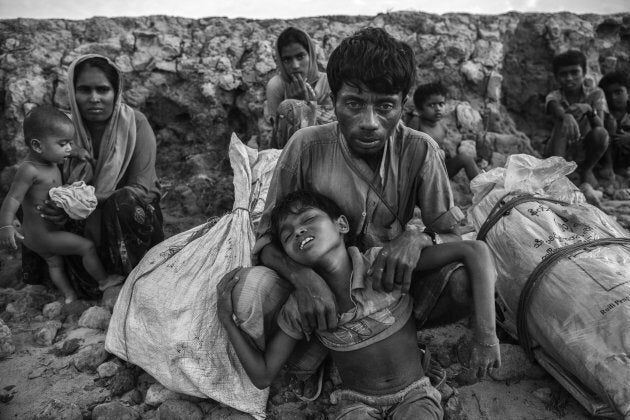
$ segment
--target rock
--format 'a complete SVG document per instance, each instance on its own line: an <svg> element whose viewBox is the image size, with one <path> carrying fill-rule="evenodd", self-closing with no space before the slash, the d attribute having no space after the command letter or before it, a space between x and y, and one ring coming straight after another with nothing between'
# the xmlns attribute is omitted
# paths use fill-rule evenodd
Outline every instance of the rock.
<svg viewBox="0 0 630 420"><path fill-rule="evenodd" d="M468 418L464 412L460 401L457 396L452 396L446 403L443 407L444 411L444 420L467 420Z"/></svg>
<svg viewBox="0 0 630 420"><path fill-rule="evenodd" d="M172 399L179 399L178 394L166 388L158 383L153 383L148 389L146 393L145 399L144 403L150 406L155 407L163 403L167 400Z"/></svg>
<svg viewBox="0 0 630 420"><path fill-rule="evenodd" d="M254 419L251 415L241 412L229 407L215 405L211 411L207 413L205 413L204 420L250 420ZM279 419L281 417L276 417Z"/></svg>
<svg viewBox="0 0 630 420"><path fill-rule="evenodd" d="M120 401L126 403L137 405L142 403L143 399L142 395L140 391L136 389L132 389L121 396Z"/></svg>
<svg viewBox="0 0 630 420"><path fill-rule="evenodd" d="M94 372L100 364L102 364L109 357L109 353L105 350L103 342L84 347L76 355L73 362L76 369L82 372Z"/></svg>
<svg viewBox="0 0 630 420"><path fill-rule="evenodd" d="M56 318L61 317L62 313L63 303L62 303L58 301L54 301L45 305L42 311L43 315L47 318L52 320Z"/></svg>
<svg viewBox="0 0 630 420"><path fill-rule="evenodd" d="M61 347L53 348L52 353L59 357L65 356L73 354L80 348L81 340L77 338L70 339L66 339L63 343Z"/></svg>
<svg viewBox="0 0 630 420"><path fill-rule="evenodd" d="M462 140L458 148L459 153L464 155L469 156L474 159L478 158L477 157L476 148L476 141L472 140Z"/></svg>
<svg viewBox="0 0 630 420"><path fill-rule="evenodd" d="M111 317L111 313L108 309L98 306L93 306L86 310L81 316L78 322L78 326L84 327L103 330L107 330Z"/></svg>
<svg viewBox="0 0 630 420"><path fill-rule="evenodd" d="M1 360L9 356L15 352L15 347L13 342L12 335L10 328L6 325L2 319L0 319L0 360Z"/></svg>
<svg viewBox="0 0 630 420"><path fill-rule="evenodd" d="M119 285L120 286L115 286L107 288L103 293L101 300L101 306L110 310L111 311L114 307L116 303L118 297L123 286Z"/></svg>
<svg viewBox="0 0 630 420"><path fill-rule="evenodd" d="M44 326L34 333L34 341L37 345L44 346L51 346L56 336L59 329L60 329L62 325L61 321L56 320L46 322Z"/></svg>
<svg viewBox="0 0 630 420"><path fill-rule="evenodd" d="M182 400L168 400L163 402L157 410L157 417L161 420L201 420L203 417L203 412L197 405L191 402Z"/></svg>
<svg viewBox="0 0 630 420"><path fill-rule="evenodd" d="M31 371L28 375L28 379L34 379L40 377L46 372L47 368L45 367L38 367Z"/></svg>
<svg viewBox="0 0 630 420"><path fill-rule="evenodd" d="M497 381L525 378L538 379L546 377L547 373L537 364L529 360L525 352L520 346L516 345L502 343L500 346L501 358L501 367L490 371L490 377Z"/></svg>
<svg viewBox="0 0 630 420"><path fill-rule="evenodd" d="M77 315L77 316L81 314L91 306L86 301L80 300L76 300L64 305L62 309L62 313L67 316L73 315Z"/></svg>
<svg viewBox="0 0 630 420"><path fill-rule="evenodd" d="M82 420L83 416L80 409L76 403L67 403L54 399L49 401L39 413L34 416L33 420Z"/></svg>
<svg viewBox="0 0 630 420"><path fill-rule="evenodd" d="M134 408L124 405L117 401L97 405L93 410L91 420L134 420L140 418L141 414Z"/></svg>
<svg viewBox="0 0 630 420"><path fill-rule="evenodd" d="M0 389L0 403L7 403L11 400L12 400L15 395L17 391L14 385L12 385L6 387L2 389Z"/></svg>
<svg viewBox="0 0 630 420"><path fill-rule="evenodd" d="M136 380L136 376L132 370L122 368L124 369L119 369L116 373L111 379L107 387L109 389L112 396L118 396L123 394L135 388Z"/></svg>
<svg viewBox="0 0 630 420"><path fill-rule="evenodd" d="M115 361L109 361L102 364L97 368L97 372L100 378L108 378L113 376L117 373L120 368L120 365Z"/></svg>

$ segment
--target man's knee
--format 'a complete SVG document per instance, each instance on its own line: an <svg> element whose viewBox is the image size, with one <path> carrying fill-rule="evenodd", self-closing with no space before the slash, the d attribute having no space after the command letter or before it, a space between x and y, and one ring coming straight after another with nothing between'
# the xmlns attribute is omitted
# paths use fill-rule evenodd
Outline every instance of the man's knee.
<svg viewBox="0 0 630 420"><path fill-rule="evenodd" d="M472 290L471 283L466 271L465 267L459 267L452 273L448 282L447 289L449 295L454 302L463 305L468 305L472 303Z"/></svg>
<svg viewBox="0 0 630 420"><path fill-rule="evenodd" d="M604 127L594 127L588 134L588 142L592 148L603 153L608 147L609 143L609 137L608 133Z"/></svg>

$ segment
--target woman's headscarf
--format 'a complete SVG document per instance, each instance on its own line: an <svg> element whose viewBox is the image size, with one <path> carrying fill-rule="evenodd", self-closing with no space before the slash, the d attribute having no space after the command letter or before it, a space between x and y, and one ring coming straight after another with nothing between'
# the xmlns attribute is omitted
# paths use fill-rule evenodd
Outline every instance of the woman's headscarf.
<svg viewBox="0 0 630 420"><path fill-rule="evenodd" d="M316 47L308 34L298 28L292 27L294 30L303 34L308 43L309 67L307 77L307 82L313 86L316 84L319 79L319 71L317 65ZM287 72L281 60L281 52L278 46L278 42L276 40L276 55L278 62L277 67L278 67L280 76L285 83L293 83L291 76Z"/></svg>
<svg viewBox="0 0 630 420"><path fill-rule="evenodd" d="M114 86L116 96L112 115L108 121L100 143L98 159L94 168L90 162L83 162L76 159L68 159L64 165L64 179L67 184L82 180L93 185L97 193L108 193L114 191L124 175L133 155L136 142L136 122L133 109L127 105L122 103L123 83L122 73L114 63L106 57L95 54L87 54L79 57L73 61L68 70L68 96L71 108L72 118L76 130L74 142L76 146L86 149L94 159L94 150L92 140L81 116L76 102L75 81L75 68L82 62L91 58L103 58L118 74L118 86Z"/></svg>

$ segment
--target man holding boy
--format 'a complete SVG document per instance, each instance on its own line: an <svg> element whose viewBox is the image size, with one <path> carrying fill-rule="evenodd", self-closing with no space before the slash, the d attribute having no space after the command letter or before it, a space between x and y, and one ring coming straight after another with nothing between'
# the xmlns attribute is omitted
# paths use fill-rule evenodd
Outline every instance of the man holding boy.
<svg viewBox="0 0 630 420"><path fill-rule="evenodd" d="M605 156L608 147L609 137L603 123L605 115L608 109L603 91L595 86L589 86L585 83L586 67L586 58L580 51L571 50L554 57L552 63L554 75L560 86L559 90L552 91L546 97L546 112L554 118L554 125L548 145L547 154L551 156L559 156L569 160L574 160L578 165L578 172L580 176L580 184L586 183L595 188L599 185L593 171L595 165L603 158L602 178L613 179L612 163L609 155Z"/></svg>
<svg viewBox="0 0 630 420"><path fill-rule="evenodd" d="M330 198L338 204L348 219L350 243L363 251L371 247L383 247L367 272L375 290L391 291L396 287L413 296L415 321L418 327L443 315L469 314L471 305L470 285L463 266L457 263L427 272L413 273L423 249L438 243L460 239L455 230L464 214L454 206L447 173L438 145L429 136L406 127L400 122L407 95L415 79L414 53L408 45L393 38L383 29L367 28L343 40L330 56L327 71L337 122L305 128L295 133L285 148L277 164L258 231L258 238L254 252L264 267L255 267L239 274L240 282L235 291L235 300L250 310L250 316L240 325L262 349L273 325L270 319L275 316L291 290L297 301L298 313L293 315L307 333L332 329L337 326L338 303L324 280L311 269L292 261L282 249L273 243L269 231L270 212L284 196L298 189L312 190ZM307 356L302 356L294 371L311 372L321 360L306 350ZM406 229L416 206L420 208L425 230Z"/></svg>

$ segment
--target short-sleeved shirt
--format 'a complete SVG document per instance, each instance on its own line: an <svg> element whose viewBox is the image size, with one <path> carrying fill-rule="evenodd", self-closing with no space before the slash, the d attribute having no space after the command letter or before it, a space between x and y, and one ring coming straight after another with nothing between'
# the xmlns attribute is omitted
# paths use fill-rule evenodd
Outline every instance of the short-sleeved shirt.
<svg viewBox="0 0 630 420"><path fill-rule="evenodd" d="M366 275L368 269L382 248L371 248L364 255L355 247L351 247L347 250L352 260L353 270L352 275L348 282L350 297L354 305L351 309L339 315L339 320L337 328L331 331L317 331L316 335L325 347L337 351L350 351L359 349L389 337L403 327L411 315L412 311L412 300L408 294L402 295L398 289L391 292L375 291L369 279ZM305 337L300 325L293 324L291 320L299 318L291 315L297 313L297 300L291 295L280 312L277 321L280 328L288 335L298 341Z"/></svg>
<svg viewBox="0 0 630 420"><path fill-rule="evenodd" d="M276 202L295 190L304 189L319 192L335 201L349 220L353 242L363 251L371 247L382 246L401 234L405 226L412 218L416 205L420 210L423 224L436 232L448 232L463 219L463 213L454 204L446 168L438 144L427 135L399 124L394 134L386 143L379 172L372 171L364 160L354 155L340 131L337 121L329 124L304 128L295 133L283 150L276 167L266 201L265 209L258 227L258 239L254 249L255 255L271 241L269 233L270 214Z"/></svg>
<svg viewBox="0 0 630 420"><path fill-rule="evenodd" d="M580 98L576 101L570 104L569 102L564 94L561 90L554 90L547 95L545 101L545 106L546 110L551 101L557 102L565 112L571 112L579 126L580 132L580 138L583 138L592 128L590 124L589 119L586 114L578 110L569 111L569 107L573 104L586 104L590 105L593 111L597 113L601 111L608 113L608 108L604 93L602 89L598 87L589 87L583 84Z"/></svg>

